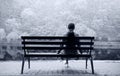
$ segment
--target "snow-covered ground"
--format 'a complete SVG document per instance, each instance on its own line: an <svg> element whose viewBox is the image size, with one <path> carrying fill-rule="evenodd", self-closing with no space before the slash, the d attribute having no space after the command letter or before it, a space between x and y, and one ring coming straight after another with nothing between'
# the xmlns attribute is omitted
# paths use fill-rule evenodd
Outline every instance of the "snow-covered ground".
<svg viewBox="0 0 120 76"><path fill-rule="evenodd" d="M91 76L120 76L120 61L111 61L107 60L103 61L94 60L94 63L95 75L92 75L91 73L91 69L90 62L88 62L88 69L85 69L85 60L70 60L68 69L67 66L63 63L65 63L65 61L59 60L33 60L35 61L31 61L31 69L28 69L27 66L27 62L26 60L24 72L23 76L24 75L35 75L33 76L40 75L46 75L46 76L48 75L53 76L51 75L57 76L55 75L67 76L71 75L70 76L74 75L77 76L80 74L84 76L84 75ZM21 61L0 61L0 76L7 75L12 75L17 76L22 74L20 74L21 68Z"/></svg>

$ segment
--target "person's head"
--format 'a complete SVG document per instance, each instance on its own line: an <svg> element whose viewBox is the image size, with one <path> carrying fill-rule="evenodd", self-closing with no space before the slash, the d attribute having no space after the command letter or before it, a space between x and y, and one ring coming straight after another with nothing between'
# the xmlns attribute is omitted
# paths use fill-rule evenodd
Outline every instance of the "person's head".
<svg viewBox="0 0 120 76"><path fill-rule="evenodd" d="M75 27L75 24L74 23L70 23L68 26L69 31L74 31Z"/></svg>

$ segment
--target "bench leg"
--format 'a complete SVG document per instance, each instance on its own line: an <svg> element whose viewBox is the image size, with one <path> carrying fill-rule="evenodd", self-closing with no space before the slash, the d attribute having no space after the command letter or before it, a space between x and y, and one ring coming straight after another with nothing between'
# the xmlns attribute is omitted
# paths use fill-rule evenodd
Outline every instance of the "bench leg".
<svg viewBox="0 0 120 76"><path fill-rule="evenodd" d="M68 58L66 58L66 63L64 63L68 65Z"/></svg>
<svg viewBox="0 0 120 76"><path fill-rule="evenodd" d="M23 74L24 66L25 60L24 56L22 62L21 74Z"/></svg>
<svg viewBox="0 0 120 76"><path fill-rule="evenodd" d="M65 65L66 63L68 69L69 66L68 65L69 61L68 63L68 58L66 58L66 62Z"/></svg>
<svg viewBox="0 0 120 76"><path fill-rule="evenodd" d="M86 58L86 68L87 70L87 66L88 58Z"/></svg>
<svg viewBox="0 0 120 76"><path fill-rule="evenodd" d="M30 70L30 57L28 57L28 67Z"/></svg>
<svg viewBox="0 0 120 76"><path fill-rule="evenodd" d="M93 60L91 56L90 60L91 62L92 74L94 74L94 71Z"/></svg>

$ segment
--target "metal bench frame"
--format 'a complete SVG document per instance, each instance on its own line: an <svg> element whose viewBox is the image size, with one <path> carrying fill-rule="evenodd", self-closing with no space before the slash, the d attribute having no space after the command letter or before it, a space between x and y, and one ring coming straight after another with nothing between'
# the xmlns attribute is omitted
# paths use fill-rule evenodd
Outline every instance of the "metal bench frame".
<svg viewBox="0 0 120 76"><path fill-rule="evenodd" d="M33 50L57 50L61 49L63 50L67 48L65 47L53 47L55 46L51 47L47 46L48 47L40 46L26 46L29 45L57 45L66 44L65 42L59 41L58 42L54 41L55 40L62 40L67 38L68 37L56 36L23 36L21 37L22 41L22 46L23 44L22 48L24 51L24 53L22 63L21 74L23 74L24 68L25 59L28 59L28 68L30 68L30 57L67 57L65 58L70 57L82 57L86 58L86 70L87 68L87 62L89 58L91 63L92 74L94 74L93 58L92 57L91 52L94 48L93 49L94 41L94 37L74 37L80 41L76 44L79 44L80 46L78 47L76 47L73 49L84 50L82 51L87 50L86 53L88 54L83 54L71 55L57 54L58 53L54 54L49 54L47 53L43 54L41 53L37 54L33 53L29 53L29 51L27 51L32 49ZM81 42L81 40L88 40L91 42ZM45 40L51 40L49 41L53 40L52 42L44 42L44 39ZM89 45L89 47L82 47L82 45ZM40 41L33 41L35 40L43 40L43 41L39 42Z"/></svg>

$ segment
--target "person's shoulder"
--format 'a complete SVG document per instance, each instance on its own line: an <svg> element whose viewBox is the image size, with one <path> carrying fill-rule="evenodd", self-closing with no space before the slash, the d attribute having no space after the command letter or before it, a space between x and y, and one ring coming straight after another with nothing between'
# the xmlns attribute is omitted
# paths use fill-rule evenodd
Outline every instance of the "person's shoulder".
<svg viewBox="0 0 120 76"><path fill-rule="evenodd" d="M77 37L80 35L74 32L74 35ZM67 35L71 32L67 32L67 33L62 36L69 36Z"/></svg>
<svg viewBox="0 0 120 76"><path fill-rule="evenodd" d="M63 35L64 36L68 36L68 33L70 32L68 32Z"/></svg>

